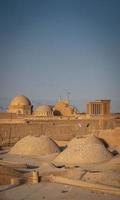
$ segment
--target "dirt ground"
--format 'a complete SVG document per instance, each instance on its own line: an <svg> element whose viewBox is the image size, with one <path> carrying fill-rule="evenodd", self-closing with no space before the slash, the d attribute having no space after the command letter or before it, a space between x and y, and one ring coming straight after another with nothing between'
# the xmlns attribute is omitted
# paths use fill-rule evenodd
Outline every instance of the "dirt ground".
<svg viewBox="0 0 120 200"><path fill-rule="evenodd" d="M0 200L44 200L80 200L119 200L119 196L108 195L108 194L94 192L89 190L85 190L78 187L74 187L72 186L49 183L43 183L43 182L36 185L32 185L28 184L22 185L15 188L14 188L0 192Z"/></svg>
<svg viewBox="0 0 120 200"><path fill-rule="evenodd" d="M59 153L52 154L43 156L28 156L24 155L20 156L16 155L11 155L8 153L10 149L0 150L0 160L1 166L8 165L8 166L17 169L21 173L23 178L25 172L33 172L36 168L39 173L40 177L43 177L49 175L59 176L65 178L81 181L84 181L90 183L101 184L102 186L106 185L115 187L118 191L120 187L119 177L120 175L120 155L115 155L108 161L102 163L90 164L84 164L79 167L72 167L74 168L66 167L57 167L53 165L53 161ZM114 196L109 194L104 190L100 190L103 192L98 192L95 190L89 189L84 189L80 187L76 186L68 185L64 184L50 183L44 180L36 184L31 184L31 182L26 182L23 184L17 186L9 185L0 185L0 200L58 200L112 200L116 200L120 199L120 196L113 192ZM31 168L26 168L27 165L31 166ZM11 175L10 169L7 174ZM0 171L0 172L2 176L2 172ZM98 179L95 178L98 177ZM107 180L107 182L104 181Z"/></svg>

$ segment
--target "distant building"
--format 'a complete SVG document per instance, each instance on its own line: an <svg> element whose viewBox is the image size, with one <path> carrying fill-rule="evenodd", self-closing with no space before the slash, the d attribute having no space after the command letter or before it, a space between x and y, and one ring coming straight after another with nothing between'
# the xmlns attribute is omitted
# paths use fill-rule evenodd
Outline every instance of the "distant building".
<svg viewBox="0 0 120 200"><path fill-rule="evenodd" d="M34 115L37 116L44 116L48 117L53 115L52 107L47 105L40 105L42 106L38 106L34 112Z"/></svg>
<svg viewBox="0 0 120 200"><path fill-rule="evenodd" d="M69 100L59 100L55 105L53 109L54 111L54 115L59 116L72 116L76 114L77 113L77 109L75 107L71 106Z"/></svg>
<svg viewBox="0 0 120 200"><path fill-rule="evenodd" d="M30 115L32 113L32 109L33 105L32 107L30 100L25 96L21 95L22 96L16 96L11 102L8 107L8 108L7 112L12 113L21 114Z"/></svg>
<svg viewBox="0 0 120 200"><path fill-rule="evenodd" d="M87 114L94 115L109 115L110 113L110 102L112 101L108 100L95 100L97 101L89 102L87 105Z"/></svg>

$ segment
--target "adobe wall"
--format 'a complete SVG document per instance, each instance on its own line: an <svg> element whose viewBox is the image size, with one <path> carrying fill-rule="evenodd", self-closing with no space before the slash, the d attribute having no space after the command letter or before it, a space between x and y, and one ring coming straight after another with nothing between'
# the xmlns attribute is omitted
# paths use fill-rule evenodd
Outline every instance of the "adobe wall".
<svg viewBox="0 0 120 200"><path fill-rule="evenodd" d="M7 145L12 145L14 144L23 137L29 135L39 136L43 134L47 135L51 137L55 140L62 141L60 140L66 141L71 140L73 137L78 136L84 136L84 135L93 133L93 134L102 129L114 128L115 125L113 121L107 120L102 121L95 119L93 120L59 120L39 121L30 121L29 123L9 124L0 124L0 146Z"/></svg>

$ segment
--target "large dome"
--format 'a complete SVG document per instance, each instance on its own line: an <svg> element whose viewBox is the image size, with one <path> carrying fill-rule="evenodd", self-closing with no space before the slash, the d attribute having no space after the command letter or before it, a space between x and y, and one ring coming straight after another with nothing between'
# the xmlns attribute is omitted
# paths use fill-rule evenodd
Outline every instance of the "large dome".
<svg viewBox="0 0 120 200"><path fill-rule="evenodd" d="M27 136L23 138L15 144L12 148L9 153L11 154L26 155L46 155L54 153L59 153L60 151L60 150L58 146L52 139L45 135L39 136L41 137L36 137L32 136L28 135L30 136Z"/></svg>
<svg viewBox="0 0 120 200"><path fill-rule="evenodd" d="M30 106L31 104L30 100L25 96L23 95L19 96L17 96L11 101L10 106Z"/></svg>
<svg viewBox="0 0 120 200"><path fill-rule="evenodd" d="M111 159L112 157L112 155L107 149L104 145L101 140L96 137L91 135L86 138L74 138L68 143L68 147L62 152L57 156L53 162L53 164L57 165L76 166L81 166L81 164L86 164L101 163Z"/></svg>

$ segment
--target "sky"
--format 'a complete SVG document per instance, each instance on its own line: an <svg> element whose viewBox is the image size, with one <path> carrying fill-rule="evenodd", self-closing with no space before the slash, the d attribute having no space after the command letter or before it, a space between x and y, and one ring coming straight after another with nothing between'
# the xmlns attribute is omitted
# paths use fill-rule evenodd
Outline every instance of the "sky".
<svg viewBox="0 0 120 200"><path fill-rule="evenodd" d="M81 112L86 111L86 102L97 99L112 99L112 112L120 112L120 39L120 0L0 0L0 106L11 100L14 96L24 94L32 101L33 104L44 103L55 103L60 96L64 99L66 98L68 93L72 105L76 105Z"/></svg>

